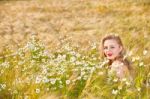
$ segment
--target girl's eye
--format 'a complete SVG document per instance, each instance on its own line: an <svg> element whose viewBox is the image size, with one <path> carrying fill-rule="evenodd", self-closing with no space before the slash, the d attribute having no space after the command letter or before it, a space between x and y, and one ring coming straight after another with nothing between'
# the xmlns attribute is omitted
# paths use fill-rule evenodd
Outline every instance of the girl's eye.
<svg viewBox="0 0 150 99"><path fill-rule="evenodd" d="M104 47L104 49L107 49L107 47Z"/></svg>
<svg viewBox="0 0 150 99"><path fill-rule="evenodd" d="M116 48L112 46L111 49Z"/></svg>

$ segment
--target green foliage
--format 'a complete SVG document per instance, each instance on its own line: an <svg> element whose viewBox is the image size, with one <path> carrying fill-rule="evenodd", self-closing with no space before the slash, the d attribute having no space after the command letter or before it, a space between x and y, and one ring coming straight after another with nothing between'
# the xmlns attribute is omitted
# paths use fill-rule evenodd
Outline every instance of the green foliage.
<svg viewBox="0 0 150 99"><path fill-rule="evenodd" d="M109 99L111 95L113 99L119 99L121 98L126 99L145 98L149 98L149 93L150 75L147 69L149 65L145 63L144 59L146 59L147 53L145 49L142 56L140 57L133 55L137 55L131 52L126 55L127 58L129 55L132 62L132 65L136 67L135 70L136 72L134 80L130 81L130 80L126 78L119 80L115 75L111 74L108 68L107 60L99 58L99 53L97 49L97 45L93 43L86 53L77 47L73 46L67 41L63 42L61 47L56 50L52 52L48 52L43 45L34 35L25 46L19 48L17 51L7 47L3 50L3 55L0 59L1 60L0 65L0 97L5 97L17 99L28 97L29 98L35 99L43 97L46 92L48 96L52 93L58 97L56 98L65 98L69 99L84 98L94 98L98 97L103 99Z"/></svg>

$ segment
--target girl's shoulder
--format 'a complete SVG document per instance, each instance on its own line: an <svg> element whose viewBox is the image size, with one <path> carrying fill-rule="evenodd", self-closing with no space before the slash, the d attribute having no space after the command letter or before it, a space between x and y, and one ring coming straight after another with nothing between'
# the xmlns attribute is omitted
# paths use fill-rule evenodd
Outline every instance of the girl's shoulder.
<svg viewBox="0 0 150 99"><path fill-rule="evenodd" d="M117 73L117 74L119 77L120 78L124 77L128 75L129 75L129 71L126 65L121 61L116 61L112 64L112 68L116 69Z"/></svg>
<svg viewBox="0 0 150 99"><path fill-rule="evenodd" d="M119 61L115 61L112 63L112 67L120 68L121 69L125 68L125 64L123 62Z"/></svg>
<svg viewBox="0 0 150 99"><path fill-rule="evenodd" d="M114 61L112 65L114 65L120 67L120 69L127 70L129 69L127 68L126 64L123 63L125 62L119 61L115 61L115 63Z"/></svg>

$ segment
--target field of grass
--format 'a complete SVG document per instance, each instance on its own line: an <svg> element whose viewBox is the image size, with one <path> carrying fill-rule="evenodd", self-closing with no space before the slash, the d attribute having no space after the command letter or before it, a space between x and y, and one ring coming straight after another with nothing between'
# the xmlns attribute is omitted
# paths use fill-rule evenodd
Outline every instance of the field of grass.
<svg viewBox="0 0 150 99"><path fill-rule="evenodd" d="M0 99L110 99L111 96L114 99L149 99L150 97L150 44L150 0L0 0ZM108 70L107 60L100 57L100 50L99 48L102 37L109 33L113 33L120 36L126 49L126 55L132 64L134 71L134 81L130 82L126 79L119 81L115 76L108 76L109 71Z"/></svg>

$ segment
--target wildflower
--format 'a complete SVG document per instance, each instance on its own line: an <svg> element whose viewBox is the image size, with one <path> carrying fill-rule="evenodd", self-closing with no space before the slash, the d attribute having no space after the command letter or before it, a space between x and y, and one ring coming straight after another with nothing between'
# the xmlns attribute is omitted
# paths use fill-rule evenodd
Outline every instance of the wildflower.
<svg viewBox="0 0 150 99"><path fill-rule="evenodd" d="M46 91L49 91L51 89L47 88L46 87Z"/></svg>
<svg viewBox="0 0 150 99"><path fill-rule="evenodd" d="M8 68L10 66L9 62L3 62L1 65L6 68Z"/></svg>
<svg viewBox="0 0 150 99"><path fill-rule="evenodd" d="M75 62L76 60L76 58L75 57L71 57L70 61L71 59L71 62Z"/></svg>
<svg viewBox="0 0 150 99"><path fill-rule="evenodd" d="M48 83L49 81L50 80L46 77L45 77L42 79L44 83Z"/></svg>
<svg viewBox="0 0 150 99"><path fill-rule="evenodd" d="M82 63L80 61L76 61L76 65L81 65Z"/></svg>
<svg viewBox="0 0 150 99"><path fill-rule="evenodd" d="M101 64L97 64L99 65L95 66L96 68L100 69L104 66Z"/></svg>
<svg viewBox="0 0 150 99"><path fill-rule="evenodd" d="M6 84L1 84L2 89L5 89L6 88Z"/></svg>
<svg viewBox="0 0 150 99"><path fill-rule="evenodd" d="M37 94L40 93L40 89L36 89L36 92Z"/></svg>
<svg viewBox="0 0 150 99"><path fill-rule="evenodd" d="M36 77L36 79L35 83L37 84L41 82L42 78L40 77Z"/></svg>
<svg viewBox="0 0 150 99"><path fill-rule="evenodd" d="M16 94L19 92L16 90L14 90L13 93Z"/></svg>
<svg viewBox="0 0 150 99"><path fill-rule="evenodd" d="M139 64L140 67L144 65L143 61L142 63L141 61Z"/></svg>
<svg viewBox="0 0 150 99"><path fill-rule="evenodd" d="M24 96L24 99L29 99L29 96Z"/></svg>
<svg viewBox="0 0 150 99"><path fill-rule="evenodd" d="M76 52L74 51L69 52L73 55L76 55Z"/></svg>
<svg viewBox="0 0 150 99"><path fill-rule="evenodd" d="M85 63L85 65L83 62L83 66L86 67L89 65Z"/></svg>
<svg viewBox="0 0 150 99"><path fill-rule="evenodd" d="M105 58L101 63L100 61L100 65L102 65L102 66L107 64L109 61L109 60Z"/></svg>
<svg viewBox="0 0 150 99"><path fill-rule="evenodd" d="M141 91L141 88L139 87L136 89L139 91Z"/></svg>
<svg viewBox="0 0 150 99"><path fill-rule="evenodd" d="M113 88L112 93L112 94L116 95L118 92L118 90L114 90Z"/></svg>
<svg viewBox="0 0 150 99"><path fill-rule="evenodd" d="M42 62L45 63L46 61L46 59L42 59Z"/></svg>
<svg viewBox="0 0 150 99"><path fill-rule="evenodd" d="M56 81L56 79L50 79L50 83L54 85Z"/></svg>
<svg viewBox="0 0 150 99"><path fill-rule="evenodd" d="M133 63L136 59L134 56L132 59L132 61Z"/></svg>
<svg viewBox="0 0 150 99"><path fill-rule="evenodd" d="M138 56L134 59L139 60L141 58Z"/></svg>
<svg viewBox="0 0 150 99"><path fill-rule="evenodd" d="M47 74L47 69L45 68L43 68L42 74Z"/></svg>
<svg viewBox="0 0 150 99"><path fill-rule="evenodd" d="M143 55L145 55L149 52L146 50L145 50L143 51Z"/></svg>
<svg viewBox="0 0 150 99"><path fill-rule="evenodd" d="M18 65L21 65L25 63L25 61L20 61L19 60Z"/></svg>
<svg viewBox="0 0 150 99"><path fill-rule="evenodd" d="M93 47L90 49L95 49L96 47L96 43L93 43L91 46Z"/></svg>
<svg viewBox="0 0 150 99"><path fill-rule="evenodd" d="M122 81L127 81L127 79L125 78L123 78Z"/></svg>
<svg viewBox="0 0 150 99"><path fill-rule="evenodd" d="M105 73L103 72L99 72L98 75L103 75Z"/></svg>
<svg viewBox="0 0 150 99"><path fill-rule="evenodd" d="M28 49L32 50L36 49L35 48L34 44L30 43L32 42L28 42L26 46Z"/></svg>
<svg viewBox="0 0 150 99"><path fill-rule="evenodd" d="M76 80L81 80L81 76L80 76L76 78L78 79Z"/></svg>
<svg viewBox="0 0 150 99"><path fill-rule="evenodd" d="M49 55L49 52L46 50L44 50L43 55L45 56Z"/></svg>
<svg viewBox="0 0 150 99"><path fill-rule="evenodd" d="M78 53L76 55L76 57L80 58L78 57L82 56Z"/></svg>
<svg viewBox="0 0 150 99"><path fill-rule="evenodd" d="M131 56L133 53L131 50L128 54L128 56Z"/></svg>
<svg viewBox="0 0 150 99"><path fill-rule="evenodd" d="M82 70L81 75L84 75L85 73L85 71L83 71Z"/></svg>
<svg viewBox="0 0 150 99"><path fill-rule="evenodd" d="M4 72L4 70L1 70L1 74L5 73Z"/></svg>
<svg viewBox="0 0 150 99"><path fill-rule="evenodd" d="M91 67L91 71L89 72L93 73L95 71L95 67Z"/></svg>
<svg viewBox="0 0 150 99"><path fill-rule="evenodd" d="M86 76L85 74L83 77L83 80L87 80L88 78L87 74Z"/></svg>
<svg viewBox="0 0 150 99"><path fill-rule="evenodd" d="M62 81L60 79L59 83L62 84Z"/></svg>
<svg viewBox="0 0 150 99"><path fill-rule="evenodd" d="M121 90L122 88L121 84L119 87L118 85L118 89Z"/></svg>
<svg viewBox="0 0 150 99"><path fill-rule="evenodd" d="M118 78L113 79L114 82L117 82L118 80Z"/></svg>
<svg viewBox="0 0 150 99"><path fill-rule="evenodd" d="M73 79L72 81L73 83L76 82L77 79Z"/></svg>
<svg viewBox="0 0 150 99"><path fill-rule="evenodd" d="M60 85L59 88L63 88L63 85Z"/></svg>
<svg viewBox="0 0 150 99"><path fill-rule="evenodd" d="M97 60L96 56L95 58L94 56L93 60Z"/></svg>
<svg viewBox="0 0 150 99"><path fill-rule="evenodd" d="M136 61L137 59L137 61L141 59L140 58L138 55L137 57L133 57L132 60L132 62Z"/></svg>
<svg viewBox="0 0 150 99"><path fill-rule="evenodd" d="M129 86L131 85L131 83L127 81L126 80L126 85Z"/></svg>

